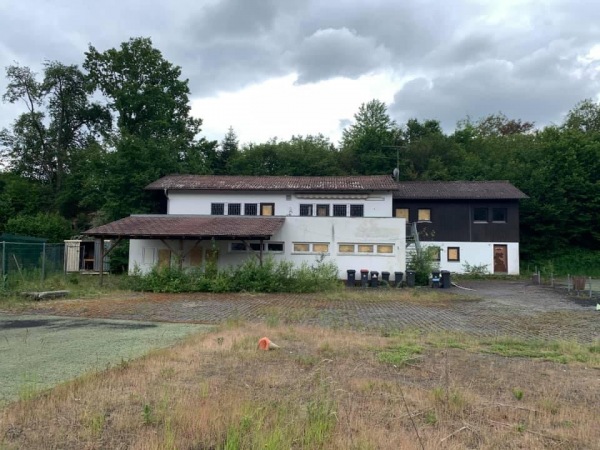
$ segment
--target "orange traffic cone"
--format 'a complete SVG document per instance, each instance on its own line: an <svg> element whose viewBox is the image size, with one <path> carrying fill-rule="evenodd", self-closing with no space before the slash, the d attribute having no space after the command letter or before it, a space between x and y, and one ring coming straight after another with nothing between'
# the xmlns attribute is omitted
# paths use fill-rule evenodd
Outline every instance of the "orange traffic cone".
<svg viewBox="0 0 600 450"><path fill-rule="evenodd" d="M264 350L266 351L280 348L279 346L270 341L268 337L262 337L258 342L258 349Z"/></svg>

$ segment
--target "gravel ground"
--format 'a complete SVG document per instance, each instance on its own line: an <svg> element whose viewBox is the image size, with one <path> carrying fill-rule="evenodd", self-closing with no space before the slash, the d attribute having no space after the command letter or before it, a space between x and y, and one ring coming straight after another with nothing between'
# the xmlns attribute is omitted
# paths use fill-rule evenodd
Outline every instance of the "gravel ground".
<svg viewBox="0 0 600 450"><path fill-rule="evenodd" d="M453 331L466 332L481 336L506 335L527 338L554 339L575 339L586 342L600 339L600 311L595 311L596 299L569 296L564 291L521 281L486 281L463 281L462 286L471 290L453 288L448 290L456 295L456 301L429 304L425 301L394 300L393 293L385 298L374 299L369 297L370 291L364 291L364 298L343 300L325 300L320 295L278 294L140 294L118 299L73 300L38 302L27 313L116 319L217 324L229 320L263 321L275 320L281 323L296 323L322 326L385 330L416 328L431 331Z"/></svg>

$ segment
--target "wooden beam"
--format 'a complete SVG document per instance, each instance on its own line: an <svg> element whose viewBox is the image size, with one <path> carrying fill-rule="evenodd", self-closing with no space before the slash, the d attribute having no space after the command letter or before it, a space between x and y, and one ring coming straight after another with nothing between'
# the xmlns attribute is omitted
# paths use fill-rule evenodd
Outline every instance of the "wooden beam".
<svg viewBox="0 0 600 450"><path fill-rule="evenodd" d="M114 243L105 251L104 248L104 238L102 235L100 238L100 248L101 252L100 267L100 286L104 285L103 284L104 264L105 257L112 252L117 245L122 241L123 237L118 237Z"/></svg>

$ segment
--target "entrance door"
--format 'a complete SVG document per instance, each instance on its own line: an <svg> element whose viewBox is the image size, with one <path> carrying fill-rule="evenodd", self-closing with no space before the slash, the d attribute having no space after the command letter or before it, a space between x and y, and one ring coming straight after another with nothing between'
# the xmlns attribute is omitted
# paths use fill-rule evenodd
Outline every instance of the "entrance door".
<svg viewBox="0 0 600 450"><path fill-rule="evenodd" d="M494 273L508 273L507 256L507 245L494 245Z"/></svg>

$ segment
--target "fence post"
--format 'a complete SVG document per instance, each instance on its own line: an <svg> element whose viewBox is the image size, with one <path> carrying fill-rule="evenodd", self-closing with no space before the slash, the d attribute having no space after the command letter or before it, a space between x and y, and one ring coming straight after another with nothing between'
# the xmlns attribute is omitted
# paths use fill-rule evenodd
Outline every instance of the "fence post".
<svg viewBox="0 0 600 450"><path fill-rule="evenodd" d="M5 246L6 242L4 240L2 243L2 271L1 269L2 275L2 288L5 289L6 287L6 264L5 255L6 257Z"/></svg>
<svg viewBox="0 0 600 450"><path fill-rule="evenodd" d="M42 245L42 261L41 278L42 286L45 279L45 272L46 252L46 244L45 241Z"/></svg>
<svg viewBox="0 0 600 450"><path fill-rule="evenodd" d="M592 279L590 275L589 280L589 296L591 300L592 297Z"/></svg>

